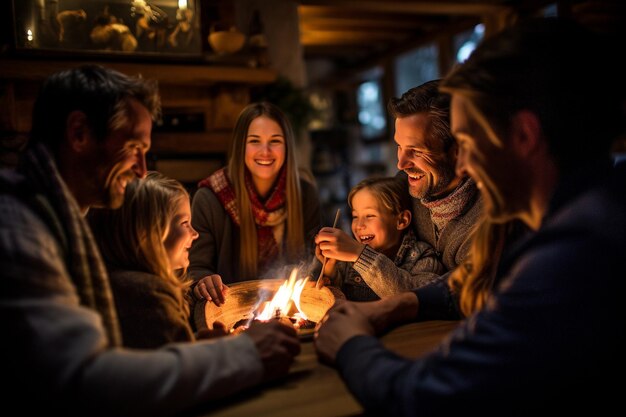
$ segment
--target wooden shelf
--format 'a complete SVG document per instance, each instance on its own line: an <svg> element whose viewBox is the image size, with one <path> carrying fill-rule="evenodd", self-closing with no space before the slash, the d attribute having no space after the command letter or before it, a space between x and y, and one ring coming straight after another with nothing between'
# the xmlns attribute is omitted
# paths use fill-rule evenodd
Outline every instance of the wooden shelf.
<svg viewBox="0 0 626 417"><path fill-rule="evenodd" d="M169 133L162 132L153 132L151 152L162 154L168 154L185 153L189 154L198 153L227 153L231 134L231 131L223 131L218 131Z"/></svg>
<svg viewBox="0 0 626 417"><path fill-rule="evenodd" d="M277 72L273 69L228 65L192 63L175 63L82 61L45 58L25 58L5 59L1 57L0 63L0 132L11 132L11 138L18 132L28 133L31 124L30 115L40 82L52 73L86 63L100 64L130 75L141 74L144 78L158 80L164 112L189 111L204 114L204 131L153 131L150 155L152 167L171 177L179 180L193 189L197 181L207 176L224 164L236 118L239 113L250 100L250 91L253 86L273 83L277 77ZM12 142L2 141L0 145L0 166L15 166L17 159L17 150Z"/></svg>
<svg viewBox="0 0 626 417"><path fill-rule="evenodd" d="M0 79L17 80L40 80L57 71L88 63L98 64L112 68L129 75L141 74L145 78L158 80L160 84L171 85L207 86L217 83L234 83L250 85L271 83L277 79L277 73L274 69L194 64L132 63L122 62L82 61L70 61L35 59L9 59L1 58L0 63Z"/></svg>

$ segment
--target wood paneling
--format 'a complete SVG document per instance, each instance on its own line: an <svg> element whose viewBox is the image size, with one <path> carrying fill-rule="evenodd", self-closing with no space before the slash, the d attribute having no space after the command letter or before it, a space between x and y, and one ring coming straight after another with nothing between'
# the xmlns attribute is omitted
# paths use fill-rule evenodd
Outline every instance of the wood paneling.
<svg viewBox="0 0 626 417"><path fill-rule="evenodd" d="M232 129L240 112L250 102L250 90L252 86L270 83L276 80L277 72L272 69L213 65L115 62L92 62L112 68L129 75L142 75L145 79L158 79L164 115L169 112L183 115L187 112L202 115L203 123L200 127L194 126L195 131L188 131L183 125L179 131L173 126L167 126L166 133L155 126L149 158L153 169L158 169L192 187L199 180L212 172L225 161ZM41 81L54 72L84 63L54 59L14 59L0 60L0 166L14 166L30 129L32 107Z"/></svg>
<svg viewBox="0 0 626 417"><path fill-rule="evenodd" d="M256 69L244 67L232 67L188 64L169 64L85 61L77 62L73 61L13 59L4 59L0 61L0 79L42 80L50 74L70 67L88 63L104 65L130 75L136 75L140 74L145 78L156 79L162 85L189 86L209 86L218 83L234 83L250 85L271 83L277 78L277 71L267 68Z"/></svg>

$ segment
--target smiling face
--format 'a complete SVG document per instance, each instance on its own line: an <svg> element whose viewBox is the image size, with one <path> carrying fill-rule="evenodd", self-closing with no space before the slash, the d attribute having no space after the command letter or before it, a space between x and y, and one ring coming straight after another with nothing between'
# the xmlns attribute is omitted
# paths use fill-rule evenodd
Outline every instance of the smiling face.
<svg viewBox="0 0 626 417"><path fill-rule="evenodd" d="M354 237L360 242L368 245L375 250L392 257L395 256L396 250L400 242L403 231L409 222L403 222L400 214L394 214L388 209L383 206L372 192L367 188L363 188L355 193L352 197L351 203L352 211L352 223L351 227Z"/></svg>
<svg viewBox="0 0 626 417"><path fill-rule="evenodd" d="M91 170L95 170L92 177L86 179L98 189L93 189L92 205L110 208L119 208L123 202L126 185L135 178L143 178L147 172L145 156L151 145L151 138L152 120L149 111L136 100L130 100L129 105L130 113L127 118L128 122L122 127L113 131L102 143L97 144L91 157L92 163Z"/></svg>
<svg viewBox="0 0 626 417"><path fill-rule="evenodd" d="M395 122L395 134L394 139L397 145L398 169L405 171L408 175L409 191L414 198L423 199L434 199L442 197L451 192L461 180L455 175L455 149L445 150L442 144L428 139L429 120L425 113L418 113L405 117L397 118Z"/></svg>
<svg viewBox="0 0 626 417"><path fill-rule="evenodd" d="M277 122L265 116L261 116L256 118L250 123L246 139L245 152L245 164L251 174L253 181L258 193L263 197L267 196L281 169L286 159L286 147L284 133Z"/></svg>
<svg viewBox="0 0 626 417"><path fill-rule="evenodd" d="M163 244L168 256L172 269L186 268L189 264L189 257L188 259L189 250L194 240L198 238L199 234L195 231L191 225L191 214L189 197L185 195L178 199L174 213L169 225L168 232L165 237Z"/></svg>
<svg viewBox="0 0 626 417"><path fill-rule="evenodd" d="M502 222L518 217L528 209L528 197L530 193L528 186L528 180L531 176L523 159L516 156L514 151L504 144L502 139L493 130L488 128L485 119L469 101L462 96L454 94L452 99L451 126L459 147L457 163L457 173L462 174L468 174L473 178L484 199L485 212L490 219L497 222Z"/></svg>

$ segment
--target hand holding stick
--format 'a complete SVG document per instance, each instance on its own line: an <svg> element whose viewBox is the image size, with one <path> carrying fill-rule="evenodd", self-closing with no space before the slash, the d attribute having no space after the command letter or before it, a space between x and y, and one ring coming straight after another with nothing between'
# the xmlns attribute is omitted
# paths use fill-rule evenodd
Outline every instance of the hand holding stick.
<svg viewBox="0 0 626 417"><path fill-rule="evenodd" d="M321 285L325 267L327 262L328 258L324 256L324 258L319 276L316 282L316 288L319 289L321 288ZM341 210L338 208L336 212L336 214L332 228L336 228L340 215Z"/></svg>

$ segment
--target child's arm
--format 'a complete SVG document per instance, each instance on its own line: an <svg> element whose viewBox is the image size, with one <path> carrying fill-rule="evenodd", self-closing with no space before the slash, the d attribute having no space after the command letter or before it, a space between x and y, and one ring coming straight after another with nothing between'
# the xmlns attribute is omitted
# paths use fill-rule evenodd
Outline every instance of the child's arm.
<svg viewBox="0 0 626 417"><path fill-rule="evenodd" d="M422 287L436 280L445 270L437 258L435 253L431 246L423 242L415 242L412 246L405 251L398 266L386 256L370 248L366 247L353 265L354 269L358 272L367 284L378 296L383 297Z"/></svg>
<svg viewBox="0 0 626 417"><path fill-rule="evenodd" d="M322 281L323 285L329 285L336 281L336 272L337 261L336 259L328 258L326 262L322 276ZM322 254L319 244L315 244L315 256L323 266L324 264L324 257Z"/></svg>
<svg viewBox="0 0 626 417"><path fill-rule="evenodd" d="M324 284L328 285L329 282L339 287L341 278L338 273L338 261L343 262L354 262L359 256L366 245L360 243L340 229L328 227L323 227L315 237L316 249L316 257L323 264L324 257L328 258L323 274Z"/></svg>
<svg viewBox="0 0 626 417"><path fill-rule="evenodd" d="M328 227L323 227L315 238L315 243L321 250L321 255L329 258L329 263L331 259L349 262L355 262L365 247L366 245L359 242L344 232L340 229Z"/></svg>

